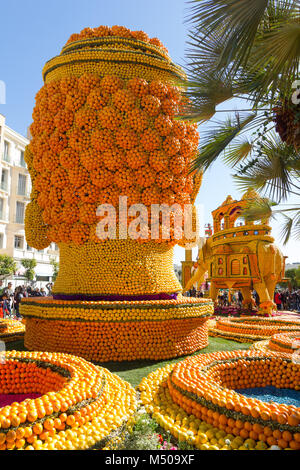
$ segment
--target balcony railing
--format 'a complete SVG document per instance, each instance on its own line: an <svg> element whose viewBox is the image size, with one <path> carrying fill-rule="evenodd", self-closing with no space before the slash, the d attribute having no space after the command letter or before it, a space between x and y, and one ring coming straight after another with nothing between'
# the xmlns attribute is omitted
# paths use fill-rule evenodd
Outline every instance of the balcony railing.
<svg viewBox="0 0 300 470"><path fill-rule="evenodd" d="M7 162L10 163L11 160L9 155L7 153L3 153L3 158L2 159Z"/></svg>

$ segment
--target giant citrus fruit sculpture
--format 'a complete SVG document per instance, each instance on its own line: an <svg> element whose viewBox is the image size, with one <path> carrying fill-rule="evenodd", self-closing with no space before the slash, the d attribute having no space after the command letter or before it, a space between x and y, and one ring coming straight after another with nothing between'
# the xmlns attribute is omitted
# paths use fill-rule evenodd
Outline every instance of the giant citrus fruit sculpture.
<svg viewBox="0 0 300 470"><path fill-rule="evenodd" d="M156 237L151 230L152 217L148 210L152 204L176 205L182 210L186 204L193 204L201 183L201 174L190 174L190 162L194 158L198 142L198 133L195 125L174 119L186 102L176 81L185 77L182 69L172 63L165 48L158 39L149 39L145 33L118 26L110 28L102 26L95 29L88 28L70 38L60 55L47 62L43 71L44 85L37 94L31 127L32 139L26 150L26 161L31 175L33 188L25 219L27 242L38 250L47 247L52 240L60 246L60 269L53 291L53 299L24 301L20 310L26 318L26 346L30 349L41 349L74 353L95 360L130 360L138 358L163 358L190 353L207 345L206 317L212 310L211 301L181 297L181 288L173 269L173 245L187 241L186 233L180 240L177 234L183 223L176 222L167 233L164 218L158 217ZM120 197L126 198L127 205L142 204L148 213L142 215L143 229L137 236L128 236L136 219L129 211L125 223ZM109 223L104 236L100 237L98 230L101 217L97 208L105 203L116 210L105 215ZM116 237L107 235L114 221L116 226Z"/></svg>

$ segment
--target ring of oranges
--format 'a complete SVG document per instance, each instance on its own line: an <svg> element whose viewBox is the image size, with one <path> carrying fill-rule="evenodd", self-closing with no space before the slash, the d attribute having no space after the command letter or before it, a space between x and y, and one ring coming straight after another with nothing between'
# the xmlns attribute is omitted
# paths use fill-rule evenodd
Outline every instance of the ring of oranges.
<svg viewBox="0 0 300 470"><path fill-rule="evenodd" d="M208 331L207 320L213 310L213 304L205 299L196 299L181 297L176 300L129 301L83 301L77 302L46 299L28 299L21 304L21 312L26 321L26 327L25 346L31 350L59 351L79 355L88 360L99 362L147 359L157 360L190 354L207 346L208 342Z"/></svg>
<svg viewBox="0 0 300 470"><path fill-rule="evenodd" d="M275 334L282 332L282 333L293 332L300 332L300 321L293 321L263 317L244 317L240 318L218 319L214 325L210 328L209 333L210 336L216 336L240 342L251 343L269 338Z"/></svg>
<svg viewBox="0 0 300 470"><path fill-rule="evenodd" d="M4 343L21 340L24 338L25 328L24 324L23 324L19 321L11 319L0 319L0 341L3 341Z"/></svg>
<svg viewBox="0 0 300 470"><path fill-rule="evenodd" d="M296 332L292 333L279 333L274 335L268 340L263 341L259 342L253 344L253 349L257 349L263 351L271 351L282 352L288 354L292 354L300 348L300 332Z"/></svg>
<svg viewBox="0 0 300 470"><path fill-rule="evenodd" d="M289 355L276 353L264 353L253 351L223 351L191 357L175 365L171 365L152 373L140 383L141 399L147 410L159 423L176 437L201 449L208 439L202 434L203 423L220 432L222 438L228 437L228 446L223 442L214 441L214 449L231 449L232 441L239 439L241 447L245 442L254 448L259 442L265 448L275 445L283 449L300 449L300 409L292 405L263 402L255 398L249 398L233 390L250 387L262 387L270 385L281 388L299 389L300 365L292 362Z"/></svg>
<svg viewBox="0 0 300 470"><path fill-rule="evenodd" d="M14 402L9 405L0 408L0 450L24 449L29 450L70 450L87 449L97 445L104 445L111 432L122 425L134 412L136 408L136 395L134 390L129 384L107 370L96 366L80 358L65 354L42 352L24 352L10 351L1 355L0 370L1 383L0 394L39 394L39 398L26 398L21 402Z"/></svg>

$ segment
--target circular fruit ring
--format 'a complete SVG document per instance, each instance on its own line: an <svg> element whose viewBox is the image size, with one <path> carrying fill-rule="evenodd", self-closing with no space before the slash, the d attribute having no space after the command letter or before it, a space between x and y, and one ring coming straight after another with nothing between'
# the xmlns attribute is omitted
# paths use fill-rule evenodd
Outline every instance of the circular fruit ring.
<svg viewBox="0 0 300 470"><path fill-rule="evenodd" d="M187 441L199 448L206 442L201 431L204 422L218 431L222 431L233 439L241 439L241 445L247 441L258 445L262 442L267 446L277 445L282 448L300 449L300 409L295 406L273 402L269 403L238 393L235 389L272 386L283 388L299 389L300 365L292 362L289 355L282 353L263 353L252 350L248 351L224 351L191 357L175 365L156 371L143 380L140 385L141 398L147 409L160 424L180 440Z"/></svg>
<svg viewBox="0 0 300 470"><path fill-rule="evenodd" d="M10 319L0 319L0 341L2 341L6 343L8 342L20 340L24 338L25 329L25 325L20 322L16 320Z"/></svg>
<svg viewBox="0 0 300 470"><path fill-rule="evenodd" d="M294 333L281 333L273 335L269 340L263 341L256 343L254 343L252 347L255 349L271 351L282 352L289 354L295 354L300 348L300 332L296 332Z"/></svg>
<svg viewBox="0 0 300 470"><path fill-rule="evenodd" d="M291 321L282 319L251 317L245 317L241 318L218 319L213 329L212 327L209 332L210 336L216 336L240 342L249 342L249 343L269 338L275 334L279 333L294 332L300 332L300 321Z"/></svg>
<svg viewBox="0 0 300 470"><path fill-rule="evenodd" d="M24 301L21 305L21 311L26 321L25 345L27 349L36 350L58 351L78 355L92 361L99 362L147 359L156 360L190 354L207 346L208 342L208 333L207 320L213 310L213 304L206 299L188 298L182 296L177 299L171 300L125 301L70 301L51 299Z"/></svg>
<svg viewBox="0 0 300 470"><path fill-rule="evenodd" d="M91 448L95 446L103 448L111 433L122 425L136 409L136 395L134 390L129 384L107 370L96 366L78 357L59 353L25 352L10 351L2 354L0 364L0 407L5 401L6 405L0 408L0 450L13 449L40 450L78 450ZM7 398L16 400L7 405Z"/></svg>

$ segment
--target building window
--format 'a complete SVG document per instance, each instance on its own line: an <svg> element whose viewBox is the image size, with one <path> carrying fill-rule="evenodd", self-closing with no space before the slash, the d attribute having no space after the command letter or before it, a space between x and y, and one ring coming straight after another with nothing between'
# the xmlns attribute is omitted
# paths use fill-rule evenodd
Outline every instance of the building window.
<svg viewBox="0 0 300 470"><path fill-rule="evenodd" d="M26 163L24 157L24 151L20 151L20 166L25 167L26 167Z"/></svg>
<svg viewBox="0 0 300 470"><path fill-rule="evenodd" d="M9 143L6 141L4 141L4 149L3 160L4 160L8 162L10 161L9 152Z"/></svg>
<svg viewBox="0 0 300 470"><path fill-rule="evenodd" d="M1 189L5 191L9 190L8 189L8 170L2 169L1 178Z"/></svg>
<svg viewBox="0 0 300 470"><path fill-rule="evenodd" d="M26 247L27 251L32 251L33 248L27 244L27 249Z"/></svg>
<svg viewBox="0 0 300 470"><path fill-rule="evenodd" d="M17 249L23 249L23 236L15 235L14 242L14 247Z"/></svg>
<svg viewBox="0 0 300 470"><path fill-rule="evenodd" d="M234 275L240 275L240 261L238 260L233 260L231 263L231 274Z"/></svg>
<svg viewBox="0 0 300 470"><path fill-rule="evenodd" d="M4 199L2 198L0 198L0 219L3 220L4 218Z"/></svg>
<svg viewBox="0 0 300 470"><path fill-rule="evenodd" d="M0 233L0 249L4 248L3 247L3 243L4 239L3 233Z"/></svg>
<svg viewBox="0 0 300 470"><path fill-rule="evenodd" d="M23 224L24 222L24 213L25 207L24 203L17 201L16 206L16 223Z"/></svg>
<svg viewBox="0 0 300 470"><path fill-rule="evenodd" d="M26 179L27 181L26 175L20 174L19 174L18 179L18 195L20 195L24 196L26 192Z"/></svg>

